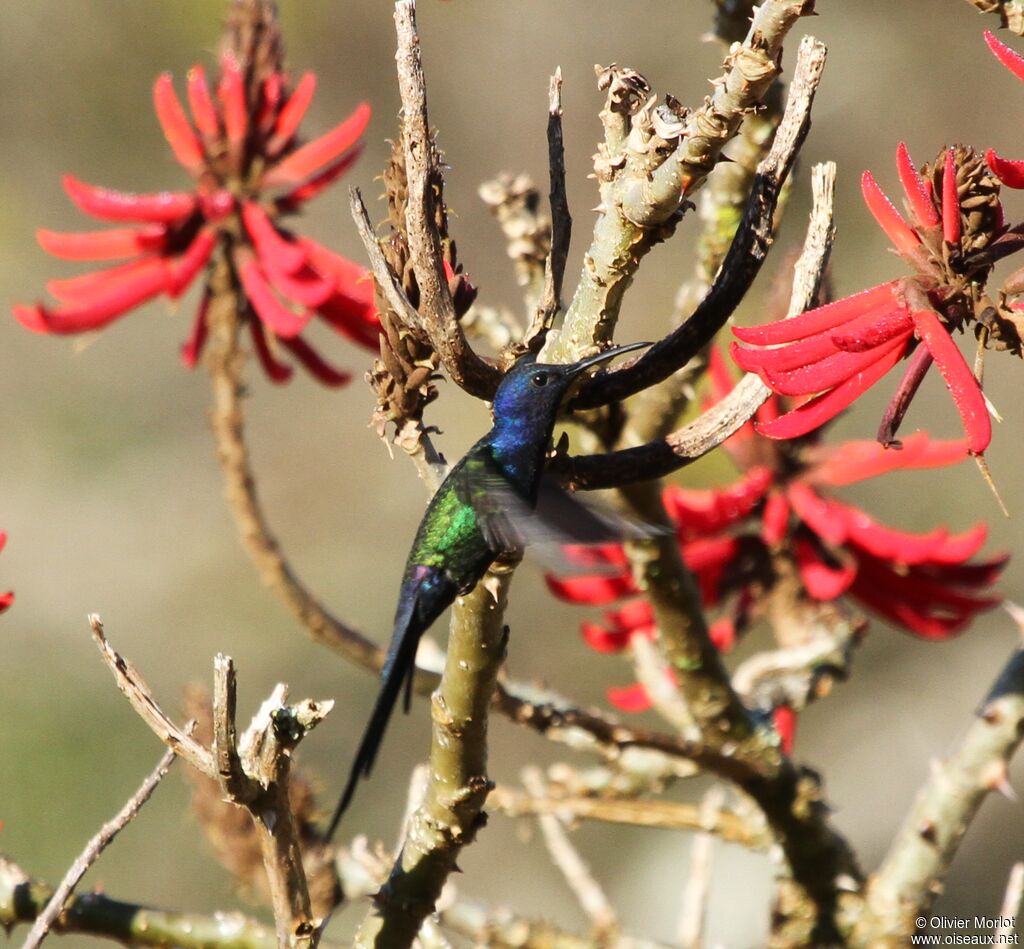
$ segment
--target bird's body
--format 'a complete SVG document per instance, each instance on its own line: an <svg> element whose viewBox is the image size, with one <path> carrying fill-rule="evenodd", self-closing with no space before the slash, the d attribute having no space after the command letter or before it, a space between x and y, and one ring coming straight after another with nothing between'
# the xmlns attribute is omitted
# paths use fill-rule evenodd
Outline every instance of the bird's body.
<svg viewBox="0 0 1024 949"><path fill-rule="evenodd" d="M646 344L620 347L571 365L539 365L528 356L510 369L500 384L493 405L494 425L454 466L429 503L415 536L403 576L391 641L381 674L382 684L340 802L328 831L332 833L352 798L359 778L369 775L389 719L404 685L408 707L417 646L422 635L459 595L470 591L499 556L514 552L539 539L596 543L610 539L609 523L556 486L543 480L544 464L557 414L573 382L590 366Z"/></svg>

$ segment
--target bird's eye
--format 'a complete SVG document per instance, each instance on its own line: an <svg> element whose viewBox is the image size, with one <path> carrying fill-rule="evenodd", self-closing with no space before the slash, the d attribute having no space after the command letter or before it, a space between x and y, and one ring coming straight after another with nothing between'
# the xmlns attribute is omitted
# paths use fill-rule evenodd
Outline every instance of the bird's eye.
<svg viewBox="0 0 1024 949"><path fill-rule="evenodd" d="M550 378L548 373L544 372L538 372L533 375L531 379L531 384L537 387L542 387L546 386Z"/></svg>

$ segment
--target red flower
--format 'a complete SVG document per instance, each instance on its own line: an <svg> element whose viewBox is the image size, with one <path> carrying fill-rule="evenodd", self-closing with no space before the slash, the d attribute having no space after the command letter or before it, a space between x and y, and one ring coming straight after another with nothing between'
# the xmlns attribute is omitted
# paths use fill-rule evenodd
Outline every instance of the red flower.
<svg viewBox="0 0 1024 949"><path fill-rule="evenodd" d="M795 408L758 426L758 432L772 438L792 438L807 434L833 418L892 369L901 359L913 353L908 369L880 429L879 440L891 445L904 413L932 361L936 364L961 416L970 454L982 455L992 438L989 411L979 383L950 335L976 316L972 291L983 285L995 260L1019 248L1019 243L1007 242L995 247L1005 230L995 182L970 148L948 148L922 178L902 142L897 149L897 166L910 218L909 224L880 189L869 171L862 176L862 190L867 207L914 273L776 323L732 330L742 342L765 348L732 347L733 358L742 369L755 372L778 394L804 398Z"/></svg>
<svg viewBox="0 0 1024 949"><path fill-rule="evenodd" d="M782 579L797 577L806 603L825 603L845 596L920 639L943 640L959 634L978 613L997 605L1001 598L983 591L997 580L1009 556L971 562L986 540L986 527L980 524L961 534L951 534L942 526L921 535L884 526L863 511L834 497L829 490L894 471L948 466L964 459L968 453L966 441L932 441L925 432L909 436L900 451L887 450L875 441L854 441L827 448L810 439L780 443L760 438L747 426L724 445L743 473L734 484L711 490L691 490L670 484L662 494L666 510L675 525L683 558L699 580L705 606L719 611L710 633L720 651L728 651L753 620L768 613L767 606ZM611 545L597 548L568 548L569 558L582 566L602 565L608 573L563 578L547 577L548 586L559 598L573 603L616 606L604 614L604 622L583 624L583 637L592 648L607 653L624 651L635 636L656 636L653 610L640 596L621 548ZM647 706L641 686L609 691L610 702L630 712ZM719 354L714 352L710 374L716 399L723 397L732 384ZM758 412L756 424L761 430L779 415L778 401L773 395Z"/></svg>
<svg viewBox="0 0 1024 949"><path fill-rule="evenodd" d="M4 594L0 594L0 613L5 612L12 604L14 600L14 595L11 591ZM7 542L7 536L5 532L0 531L0 551L2 551Z"/></svg>
<svg viewBox="0 0 1024 949"><path fill-rule="evenodd" d="M1024 161L1014 161L1001 158L994 150L990 149L986 152L986 160L989 167L1005 186L1016 189L1024 188ZM1004 44L989 31L985 31L984 36L989 48L1000 62L1019 79L1024 80L1024 57Z"/></svg>
<svg viewBox="0 0 1024 949"><path fill-rule="evenodd" d="M165 72L154 85L155 111L175 158L195 180L192 190L141 194L111 191L65 176L63 185L73 203L87 215L127 226L83 233L37 232L41 247L55 256L75 260L126 260L110 268L46 284L59 305L14 306L15 317L26 327L40 333L67 334L99 329L160 294L177 300L216 256L224 255L234 285L247 302L246 315L256 354L271 380L281 383L290 378L293 369L279 358L282 349L325 385L343 385L350 376L328 365L300 335L315 314L342 335L369 348L377 347L378 331L373 285L361 268L308 238L296 236L281 223L341 176L356 160L371 110L364 104L327 134L301 145L297 129L309 106L316 78L309 72L292 88L286 74L276 67L247 68L232 53L224 53L215 93L211 93L202 66L192 67L186 80L191 122ZM208 331L209 286L204 291L190 336L181 357L189 368L199 360Z"/></svg>

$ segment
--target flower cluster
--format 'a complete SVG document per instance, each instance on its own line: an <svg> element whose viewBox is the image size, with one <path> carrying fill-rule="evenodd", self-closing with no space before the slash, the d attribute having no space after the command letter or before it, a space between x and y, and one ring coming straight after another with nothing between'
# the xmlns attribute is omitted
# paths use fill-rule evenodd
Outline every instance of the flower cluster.
<svg viewBox="0 0 1024 949"><path fill-rule="evenodd" d="M0 613L5 612L12 604L14 600L14 595L11 591L0 595ZM0 531L0 553L4 549L7 539L7 533Z"/></svg>
<svg viewBox="0 0 1024 949"><path fill-rule="evenodd" d="M893 443L902 417L929 367L934 361L952 395L965 427L968 451L981 456L992 439L987 403L977 380L950 334L976 318L981 291L996 259L1021 247L1015 235L1008 235L998 197L998 182L974 150L961 146L945 149L936 162L919 173L902 142L897 149L897 168L906 198L909 222L896 209L867 171L861 178L865 204L914 273L785 320L752 328L733 328L740 341L765 349L732 345L733 358L742 369L758 373L774 392L789 397L807 397L790 411L759 426L760 433L773 438L798 438L833 418L907 356L912 358L880 429L879 438L886 445Z"/></svg>
<svg viewBox="0 0 1024 949"><path fill-rule="evenodd" d="M985 542L987 530L980 524L961 534L950 534L943 526L920 535L885 526L861 510L834 497L829 490L897 470L932 468L960 462L968 455L965 441L932 441L924 432L906 438L902 452L887 451L875 441L856 441L825 447L814 437L785 442L764 440L749 423L724 445L742 474L734 484L711 490L692 490L673 485L666 487L662 500L676 528L683 559L698 578L705 606L718 612L710 633L719 651L728 651L754 620L770 615L773 595L792 595L791 579L797 579L797 596L809 607L846 597L911 634L927 640L947 640L962 631L978 613L1000 603L1000 598L984 591L999 577L1008 556L972 561ZM636 585L621 546L596 548L570 548L568 555L578 566L600 565L607 573L548 578L548 586L560 599L579 604L617 606L605 613L603 623L585 623L581 630L586 643L601 653L625 651L635 636L656 636L654 613ZM623 710L638 711L650 705L642 686L609 690L609 700ZM733 384L723 361L716 351L711 370L714 397L721 398ZM755 425L762 430L781 417L779 401L774 395L760 408Z"/></svg>
<svg viewBox="0 0 1024 949"><path fill-rule="evenodd" d="M327 134L302 145L298 129L311 103L317 79L307 72L293 87L276 54L252 59L228 48L221 57L219 78L213 93L199 64L189 71L186 88L191 120L176 94L169 73L158 77L153 90L156 114L174 156L195 181L192 190L143 194L105 190L66 175L63 186L73 203L87 215L127 226L83 233L37 232L41 247L57 257L74 260L127 261L102 270L46 284L60 305L15 306L14 313L23 326L40 333L70 334L99 329L160 294L177 300L216 255L228 265L231 285L247 303L245 317L259 361L273 382L286 382L293 369L279 357L281 348L323 384L343 385L350 376L329 365L300 335L315 314L343 336L372 349L379 339L372 282L359 267L311 239L291 233L281 222L338 179L355 161L371 110L364 104ZM206 286L182 358L190 368L199 359L207 336L211 289Z"/></svg>

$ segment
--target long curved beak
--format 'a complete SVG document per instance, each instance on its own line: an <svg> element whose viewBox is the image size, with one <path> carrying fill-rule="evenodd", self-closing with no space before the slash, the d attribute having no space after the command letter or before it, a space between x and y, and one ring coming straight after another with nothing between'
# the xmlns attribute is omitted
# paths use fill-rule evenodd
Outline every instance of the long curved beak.
<svg viewBox="0 0 1024 949"><path fill-rule="evenodd" d="M637 342L611 348L595 355L581 360L572 366L573 375L580 373L593 366L606 362L626 353L651 346L652 342Z"/></svg>

